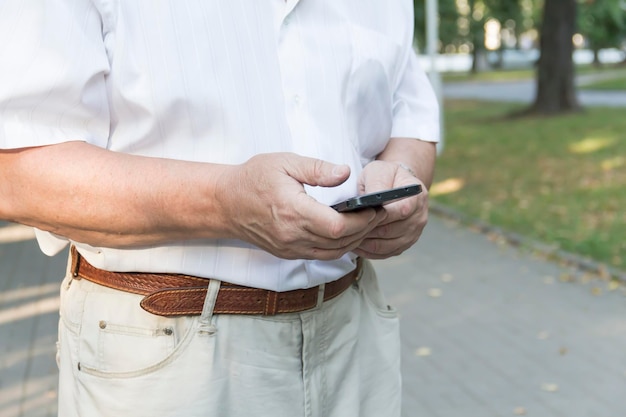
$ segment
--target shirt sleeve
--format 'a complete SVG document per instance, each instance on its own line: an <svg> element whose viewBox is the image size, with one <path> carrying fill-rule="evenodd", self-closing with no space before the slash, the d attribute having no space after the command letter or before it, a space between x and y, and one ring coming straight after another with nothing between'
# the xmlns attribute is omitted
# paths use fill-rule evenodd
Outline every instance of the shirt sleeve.
<svg viewBox="0 0 626 417"><path fill-rule="evenodd" d="M0 149L18 148L48 145L70 141L83 141L106 148L109 132L110 120L105 77L109 70L109 63L104 45L101 19L97 10L89 0L5 0L0 3L0 110Z"/></svg>
<svg viewBox="0 0 626 417"><path fill-rule="evenodd" d="M439 105L437 97L429 80L419 63L413 47L413 2L403 2L411 13L404 13L405 16L411 16L411 21L404 26L407 30L402 34L404 54L395 91L393 97L393 116L392 137L414 138L432 142L438 142L440 137L440 126Z"/></svg>

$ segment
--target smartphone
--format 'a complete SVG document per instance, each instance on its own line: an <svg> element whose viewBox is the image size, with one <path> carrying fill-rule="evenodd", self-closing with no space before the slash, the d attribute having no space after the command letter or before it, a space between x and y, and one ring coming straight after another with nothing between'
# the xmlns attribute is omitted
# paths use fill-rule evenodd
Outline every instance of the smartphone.
<svg viewBox="0 0 626 417"><path fill-rule="evenodd" d="M370 207L379 207L387 203L412 196L419 194L422 190L421 185L417 184L407 186L386 190L368 194L357 196L331 206L334 209L340 212L348 212Z"/></svg>

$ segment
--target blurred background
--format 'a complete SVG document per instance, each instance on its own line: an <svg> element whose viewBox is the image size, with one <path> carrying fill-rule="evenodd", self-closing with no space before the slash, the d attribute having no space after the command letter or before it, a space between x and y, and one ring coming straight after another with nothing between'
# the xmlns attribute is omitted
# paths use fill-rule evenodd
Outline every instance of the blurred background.
<svg viewBox="0 0 626 417"><path fill-rule="evenodd" d="M421 52L421 64L429 71L441 98L443 113L444 143L441 147L436 183L432 190L434 200L471 217L539 241L552 247L592 259L603 274L619 275L626 261L626 127L624 120L626 100L626 0L441 0L436 2L416 1L416 44ZM428 27L426 17L433 7L438 8L438 28Z"/></svg>

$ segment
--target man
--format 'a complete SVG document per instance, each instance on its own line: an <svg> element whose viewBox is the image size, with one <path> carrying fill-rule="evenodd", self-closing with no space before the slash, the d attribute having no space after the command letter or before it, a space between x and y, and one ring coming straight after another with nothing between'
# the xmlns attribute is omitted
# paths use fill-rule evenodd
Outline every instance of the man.
<svg viewBox="0 0 626 417"><path fill-rule="evenodd" d="M432 180L438 125L436 100L412 50L412 3L408 0L304 0L230 1L6 0L0 10L0 218L35 226L42 251L54 255L71 243L70 263L61 291L59 416L119 416L400 416L399 342L397 316L382 298L369 259L382 259L402 253L418 239L427 219L427 192L380 208L340 214L328 206L350 196L418 183L426 188Z"/></svg>

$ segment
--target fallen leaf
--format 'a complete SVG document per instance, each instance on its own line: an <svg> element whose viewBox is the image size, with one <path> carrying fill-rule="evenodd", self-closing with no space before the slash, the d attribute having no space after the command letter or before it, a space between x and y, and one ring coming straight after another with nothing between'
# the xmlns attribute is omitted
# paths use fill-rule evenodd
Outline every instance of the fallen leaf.
<svg viewBox="0 0 626 417"><path fill-rule="evenodd" d="M611 275L606 265L600 265L598 268L598 273L602 279L607 279L607 280L611 278Z"/></svg>
<svg viewBox="0 0 626 417"><path fill-rule="evenodd" d="M591 293L596 296L598 296L602 295L602 289L599 287L594 287L591 289Z"/></svg>
<svg viewBox="0 0 626 417"><path fill-rule="evenodd" d="M568 353L568 349L565 347L561 347L559 350L559 354L562 356L566 355Z"/></svg>
<svg viewBox="0 0 626 417"><path fill-rule="evenodd" d="M609 280L608 287L609 291L614 291L621 287L619 282L615 280L611 280L610 282Z"/></svg>
<svg viewBox="0 0 626 417"><path fill-rule="evenodd" d="M543 383L541 387L543 391L550 392L556 392L559 390L559 386L557 384L551 383Z"/></svg>
<svg viewBox="0 0 626 417"><path fill-rule="evenodd" d="M416 348L415 354L416 356L423 357L430 356L432 353L431 349L428 347L421 347L417 349Z"/></svg>
<svg viewBox="0 0 626 417"><path fill-rule="evenodd" d="M542 331L537 334L537 339L541 340L545 340L549 338L550 337L550 333L547 331Z"/></svg>
<svg viewBox="0 0 626 417"><path fill-rule="evenodd" d="M453 276L450 274L443 274L441 277L441 279L442 281L447 283L452 281L453 280Z"/></svg>
<svg viewBox="0 0 626 417"><path fill-rule="evenodd" d="M442 290L438 288L432 288L428 290L428 295L433 298L437 298L442 296Z"/></svg>
<svg viewBox="0 0 626 417"><path fill-rule="evenodd" d="M515 416L516 415L520 416L522 415L526 415L527 411L525 407L516 407L513 412Z"/></svg>
<svg viewBox="0 0 626 417"><path fill-rule="evenodd" d="M550 276L545 276L544 279L544 284L549 285L554 284L555 280L554 277Z"/></svg>

